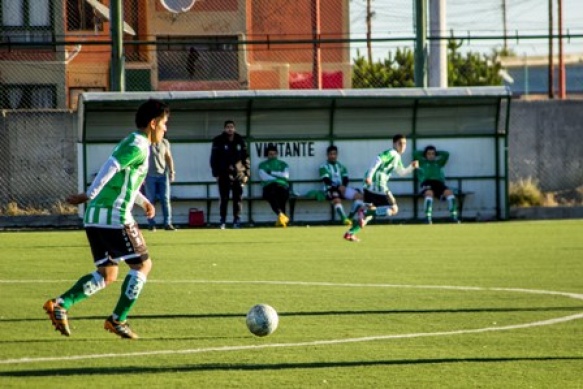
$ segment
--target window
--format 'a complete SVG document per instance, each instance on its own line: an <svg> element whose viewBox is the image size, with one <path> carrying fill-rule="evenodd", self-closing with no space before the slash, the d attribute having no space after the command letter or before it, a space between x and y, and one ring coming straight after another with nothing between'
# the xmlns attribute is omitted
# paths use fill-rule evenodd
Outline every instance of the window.
<svg viewBox="0 0 583 389"><path fill-rule="evenodd" d="M157 53L158 63L158 77L159 81L179 80L214 81L239 80L238 65L237 36L230 37L170 37L158 38L159 45Z"/></svg>
<svg viewBox="0 0 583 389"><path fill-rule="evenodd" d="M0 10L2 24L0 26L1 40L5 42L51 42L53 33L52 20L53 7L50 0L0 0L1 5Z"/></svg>
<svg viewBox="0 0 583 389"><path fill-rule="evenodd" d="M1 105L3 109L31 109L56 108L56 86L52 85L4 85L1 96Z"/></svg>
<svg viewBox="0 0 583 389"><path fill-rule="evenodd" d="M85 0L67 0L67 31L81 31L85 30L98 31L103 31L103 24L100 18L98 18L92 6Z"/></svg>

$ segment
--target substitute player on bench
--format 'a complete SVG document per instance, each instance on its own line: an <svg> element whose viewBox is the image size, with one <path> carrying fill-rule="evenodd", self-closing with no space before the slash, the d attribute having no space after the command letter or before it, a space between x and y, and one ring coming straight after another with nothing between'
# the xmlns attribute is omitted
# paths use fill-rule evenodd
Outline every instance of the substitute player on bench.
<svg viewBox="0 0 583 389"><path fill-rule="evenodd" d="M424 197L424 210L427 224L432 224L433 198L447 201L451 218L454 223L459 223L457 212L457 208L456 199L452 191L445 183L445 177L443 169L449 158L449 152L441 150L438 151L434 145L429 145L422 151L418 150L414 152L414 159L419 160L419 169L417 170L418 178L421 183L421 192Z"/></svg>
<svg viewBox="0 0 583 389"><path fill-rule="evenodd" d="M336 145L332 145L327 148L327 161L319 167L319 173L320 177L324 184L324 189L326 194L326 198L331 202L335 210L345 225L352 225L352 220L357 211L362 204L362 200L363 196L359 189L349 186L349 180L348 171L346 167L338 161L338 149ZM342 199L351 200L353 201L349 215L347 217L342 204Z"/></svg>

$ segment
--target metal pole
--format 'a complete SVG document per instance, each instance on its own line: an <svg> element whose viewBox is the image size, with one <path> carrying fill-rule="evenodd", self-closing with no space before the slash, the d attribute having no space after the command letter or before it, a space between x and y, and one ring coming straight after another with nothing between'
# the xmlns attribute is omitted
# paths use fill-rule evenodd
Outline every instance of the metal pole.
<svg viewBox="0 0 583 389"><path fill-rule="evenodd" d="M554 98L554 76L553 49L554 51L553 44L553 0L549 0L548 6L549 16L549 29L548 36L549 48L548 57L549 55L548 62L548 96L550 99Z"/></svg>
<svg viewBox="0 0 583 389"><path fill-rule="evenodd" d="M502 6L503 26L503 31L504 37L503 42L503 46L504 56L508 55L508 51L507 32L507 21L506 4L506 0L502 0Z"/></svg>
<svg viewBox="0 0 583 389"><path fill-rule="evenodd" d="M371 43L372 27L372 23L371 0L367 0L366 10L366 14L367 36L367 48L368 60L369 64L372 64L372 47Z"/></svg>
<svg viewBox="0 0 583 389"><path fill-rule="evenodd" d="M447 63L447 45L445 40L437 39L432 39L429 44L429 86L434 87L447 88L448 84ZM429 18L430 30L430 36L433 38L441 37L441 32L447 31L446 22L446 0L429 0L429 6L430 14Z"/></svg>
<svg viewBox="0 0 583 389"><path fill-rule="evenodd" d="M566 88L564 56L563 45L563 19L562 4L562 0L558 0L558 12L559 48L558 88L558 95L559 99L566 99Z"/></svg>
<svg viewBox="0 0 583 389"><path fill-rule="evenodd" d="M524 55L524 82L525 80L524 89L524 95L527 96L529 95L529 78L528 59L526 52Z"/></svg>
<svg viewBox="0 0 583 389"><path fill-rule="evenodd" d="M427 13L426 0L415 0L416 16L416 36L415 59L414 71L415 75L415 83L416 87L427 87L427 40L426 36L427 26Z"/></svg>
<svg viewBox="0 0 583 389"><path fill-rule="evenodd" d="M321 71L321 62L320 43L317 41L320 37L320 0L312 0L311 5L311 14L312 30L314 39L313 50L312 70L313 78L313 89L321 89L321 80L322 76Z"/></svg>
<svg viewBox="0 0 583 389"><path fill-rule="evenodd" d="M509 219L510 208L509 201L509 166L508 162L509 154L508 146L509 132L510 114L511 102L512 100L509 95L506 99L506 113L505 118L504 141L504 163L505 167L504 178L504 189L505 211L505 219Z"/></svg>
<svg viewBox="0 0 583 389"><path fill-rule="evenodd" d="M123 9L122 0L111 0L110 5L110 28L112 40L110 87L111 91L125 91L125 56L123 46Z"/></svg>

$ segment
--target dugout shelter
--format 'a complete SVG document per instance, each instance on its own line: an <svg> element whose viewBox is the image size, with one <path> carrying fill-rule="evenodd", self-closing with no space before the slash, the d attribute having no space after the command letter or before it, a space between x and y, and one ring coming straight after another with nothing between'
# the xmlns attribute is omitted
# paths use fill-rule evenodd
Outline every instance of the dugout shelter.
<svg viewBox="0 0 583 389"><path fill-rule="evenodd" d="M252 167L252 180L245 190L243 222L271 222L274 217L266 202L262 201L257 166L265 157L267 143L277 144L280 158L289 164L293 191L298 200L295 205L295 222L311 223L332 221L335 216L324 202L309 199L306 194L322 188L317 169L326 159L326 149L331 143L339 147L339 160L348 167L352 185L360 188L366 170L376 155L392 146L391 137L400 132L409 138L408 148L402 159L406 165L410 163L413 150L423 148L429 144L450 152L450 159L445 169L447 184L465 195L462 218L467 219L485 218L503 220L508 218L508 165L507 144L510 102L510 91L504 87L477 87L473 88L424 88L348 90L304 90L185 92L91 92L80 95L78 114L78 136L79 190L85 190L116 144L134 128L134 115L138 105L149 98L161 99L171 106L167 137L171 141L177 180L172 186L174 220L178 224L187 224L190 209L196 207L204 212L206 222L218 223L218 191L210 169L209 162L212 138L222 132L224 120L230 119L236 122L237 131L247 139ZM418 195L418 183L414 175L405 178L393 177L390 185L399 203L400 211L395 220L420 220L423 216ZM434 208L434 218L447 217L447 208L445 204Z"/></svg>

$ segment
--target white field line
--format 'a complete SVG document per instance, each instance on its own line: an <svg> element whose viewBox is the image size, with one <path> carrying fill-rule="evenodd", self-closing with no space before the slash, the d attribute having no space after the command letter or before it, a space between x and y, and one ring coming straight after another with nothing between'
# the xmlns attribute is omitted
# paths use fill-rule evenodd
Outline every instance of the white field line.
<svg viewBox="0 0 583 389"><path fill-rule="evenodd" d="M272 281L266 280L260 281L224 280L154 280L148 280L148 284L155 283L180 284L180 283L201 284L235 284L278 285L313 286L344 287L367 288L384 288L417 289L433 289L450 290L473 291L489 291L512 292L533 294L554 295L583 300L583 294L564 292L543 290L516 288L483 287L461 286L433 285L412 285L390 284L374 284L352 283L313 282L297 281ZM76 282L72 279L68 280L0 280L0 284L42 283L61 283Z"/></svg>
<svg viewBox="0 0 583 389"><path fill-rule="evenodd" d="M558 324L583 318L583 313L528 323L504 326L487 327L483 328L425 333L418 333L372 336L364 337L289 343L280 343L257 345L226 346L179 350L162 350L124 353L92 354L54 357L22 358L0 360L0 365L83 360L128 357L195 354L214 352L224 352L280 348L319 346L376 341L411 338L445 336L523 329ZM583 294L553 291L512 288L491 288L456 286L431 286L380 284L359 284L351 283L341 284L325 282L264 281L216 281L194 280L188 281L155 280L151 282L166 283L244 284L263 284L286 285L346 287L408 288L419 289L436 289L509 292L552 295L561 296L583 300ZM26 281L22 280L12 281L8 280L0 280L0 283L11 283L40 282L37 280ZM66 282L64 280L51 282Z"/></svg>
<svg viewBox="0 0 583 389"><path fill-rule="evenodd" d="M172 355L195 354L213 352L220 352L254 350L270 348L283 348L317 346L376 341L383 340L411 338L425 337L446 336L465 334L471 334L488 332L520 329L536 327L556 324L583 318L583 313L573 315L546 320L529 323L514 325L495 327L489 327L478 329L462 330L428 333L418 333L391 335L386 335L330 340L322 340L309 342L287 343L281 343L258 345L213 347L193 349L177 350L164 350L126 353L93 354L72 356L56 357L23 358L15 359L0 360L0 364L19 364L64 361L73 361L95 359L147 356Z"/></svg>

